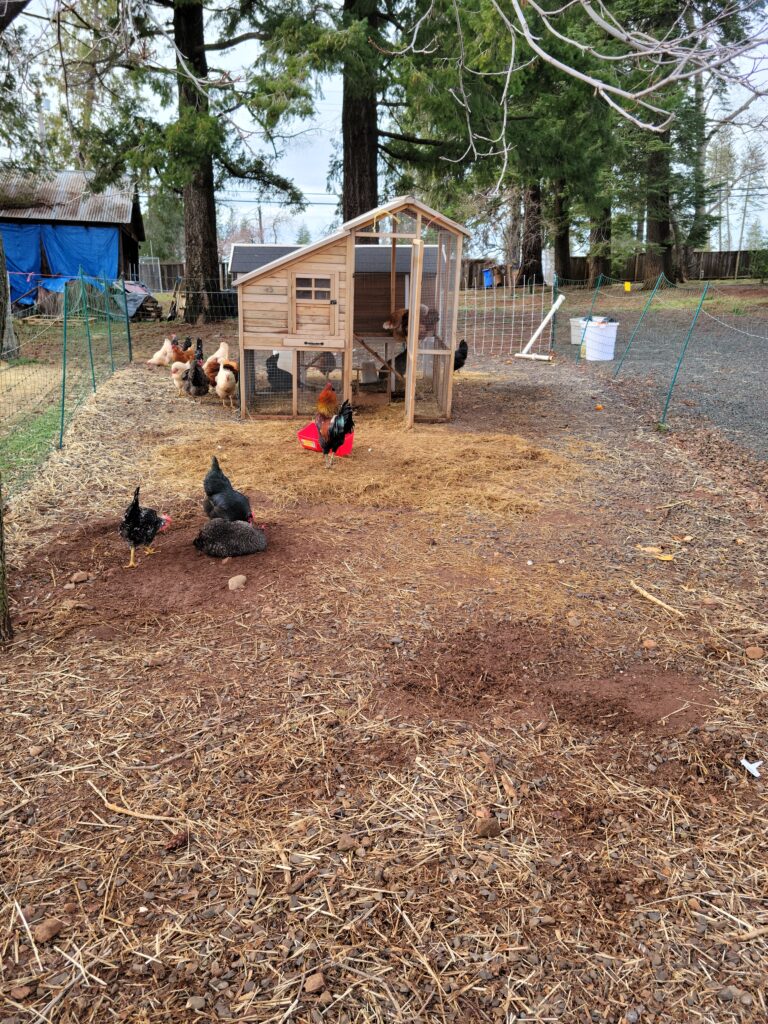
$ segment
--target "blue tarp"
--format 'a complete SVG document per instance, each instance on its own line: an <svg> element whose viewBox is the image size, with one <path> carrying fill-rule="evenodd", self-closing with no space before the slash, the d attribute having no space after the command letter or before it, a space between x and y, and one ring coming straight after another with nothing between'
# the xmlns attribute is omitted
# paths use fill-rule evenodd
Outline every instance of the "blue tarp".
<svg viewBox="0 0 768 1024"><path fill-rule="evenodd" d="M41 267L41 225L37 224L22 225L18 224L1 223L0 228L10 281L11 301L16 302L20 300L22 304L33 304L36 300L36 288Z"/></svg>
<svg viewBox="0 0 768 1024"><path fill-rule="evenodd" d="M118 273L118 229L114 227L89 227L59 224L42 226L42 240L50 273L67 277L77 277L81 270L85 275L115 279Z"/></svg>

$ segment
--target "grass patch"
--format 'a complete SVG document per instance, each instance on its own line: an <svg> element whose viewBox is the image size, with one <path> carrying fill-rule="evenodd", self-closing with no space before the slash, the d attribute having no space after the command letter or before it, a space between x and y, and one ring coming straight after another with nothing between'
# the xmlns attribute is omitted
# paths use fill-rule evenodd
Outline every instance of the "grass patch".
<svg viewBox="0 0 768 1024"><path fill-rule="evenodd" d="M60 414L60 405L56 402L43 411L28 416L15 424L8 436L0 438L0 473L4 481L4 488L8 494L22 483L46 457L59 438Z"/></svg>

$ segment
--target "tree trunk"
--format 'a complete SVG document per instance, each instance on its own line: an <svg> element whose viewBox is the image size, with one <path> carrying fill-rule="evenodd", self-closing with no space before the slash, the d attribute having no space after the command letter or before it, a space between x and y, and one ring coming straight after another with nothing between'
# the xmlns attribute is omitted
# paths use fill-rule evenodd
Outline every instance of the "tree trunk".
<svg viewBox="0 0 768 1024"><path fill-rule="evenodd" d="M14 332L11 308L11 302L8 276L3 244L0 236L0 359L18 358L20 353L19 344Z"/></svg>
<svg viewBox="0 0 768 1024"><path fill-rule="evenodd" d="M24 9L28 6L29 0L8 0L0 5L0 34L2 34L16 18L23 13Z"/></svg>
<svg viewBox="0 0 768 1024"><path fill-rule="evenodd" d="M379 204L378 197L378 109L377 94L378 80L376 66L369 55L356 55L345 62L343 68L342 129L343 163L342 211L345 222L376 208ZM376 36L379 17L375 0L344 0L345 21L365 20L369 28L369 35Z"/></svg>
<svg viewBox="0 0 768 1024"><path fill-rule="evenodd" d="M542 254L541 199L541 187L538 182L530 185L526 188L524 199L524 215L521 250L521 264L517 277L518 284L524 281L526 284L543 283Z"/></svg>
<svg viewBox="0 0 768 1024"><path fill-rule="evenodd" d="M209 154L201 154L191 180L183 188L187 302L186 319L190 324L205 319L211 309L211 292L218 290L217 241L213 157ZM204 25L203 4L197 0L174 0L174 40L177 48L197 78L205 79L209 73L204 48ZM188 122L191 114L207 115L209 107L207 96L185 75L177 58L178 105L180 122Z"/></svg>
<svg viewBox="0 0 768 1024"><path fill-rule="evenodd" d="M648 140L649 149L647 163L647 209L646 252L644 274L645 283L652 285L663 272L670 281L674 280L670 215L670 164L669 133L665 132L660 138Z"/></svg>
<svg viewBox="0 0 768 1024"><path fill-rule="evenodd" d="M692 130L694 139L693 145L694 149L692 172L693 210L693 217L689 231L678 258L681 265L688 277L693 276L693 250L705 248L709 235L709 220L707 212L706 169L706 122L704 88L702 74L697 74L694 78L694 105Z"/></svg>
<svg viewBox="0 0 768 1024"><path fill-rule="evenodd" d="M612 231L611 216L612 212L610 202L604 202L598 213L591 218L590 233L590 247L588 260L589 282L590 287L595 287L599 275L610 276L611 268L611 247Z"/></svg>
<svg viewBox="0 0 768 1024"><path fill-rule="evenodd" d="M570 216L569 201L565 191L565 181L557 180L553 183L554 189L553 220L554 252L554 270L560 280L567 280L571 278L570 249Z"/></svg>
<svg viewBox="0 0 768 1024"><path fill-rule="evenodd" d="M0 645L12 639L13 633L10 615L10 607L8 593L8 584L4 542L2 481L0 478Z"/></svg>

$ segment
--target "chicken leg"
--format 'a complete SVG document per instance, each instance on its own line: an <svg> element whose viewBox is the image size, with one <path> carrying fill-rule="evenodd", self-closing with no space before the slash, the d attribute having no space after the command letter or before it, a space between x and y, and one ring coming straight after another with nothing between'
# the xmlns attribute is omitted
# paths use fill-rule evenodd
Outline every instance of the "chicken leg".
<svg viewBox="0 0 768 1024"><path fill-rule="evenodd" d="M131 544L130 562L123 568L136 568L137 566L135 560L135 546Z"/></svg>
<svg viewBox="0 0 768 1024"><path fill-rule="evenodd" d="M153 555L158 552L150 545L144 547L144 551L145 555L149 555L149 556Z"/></svg>

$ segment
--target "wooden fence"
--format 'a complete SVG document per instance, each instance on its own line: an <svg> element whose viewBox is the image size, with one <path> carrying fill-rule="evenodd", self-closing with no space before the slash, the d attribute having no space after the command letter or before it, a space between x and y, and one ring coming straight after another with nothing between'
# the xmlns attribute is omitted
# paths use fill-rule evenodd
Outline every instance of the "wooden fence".
<svg viewBox="0 0 768 1024"><path fill-rule="evenodd" d="M750 251L694 251L689 256L687 277L692 280L734 279L738 257L738 278L750 277ZM484 287L484 271L492 270L494 286L500 286L505 279L511 280L516 268L510 265L498 264L489 259L464 259L462 263L462 289L480 288ZM613 275L621 280L640 281L645 280L645 253L639 253L627 260L623 268ZM568 279L572 281L587 281L589 276L588 258L584 256L571 256Z"/></svg>

